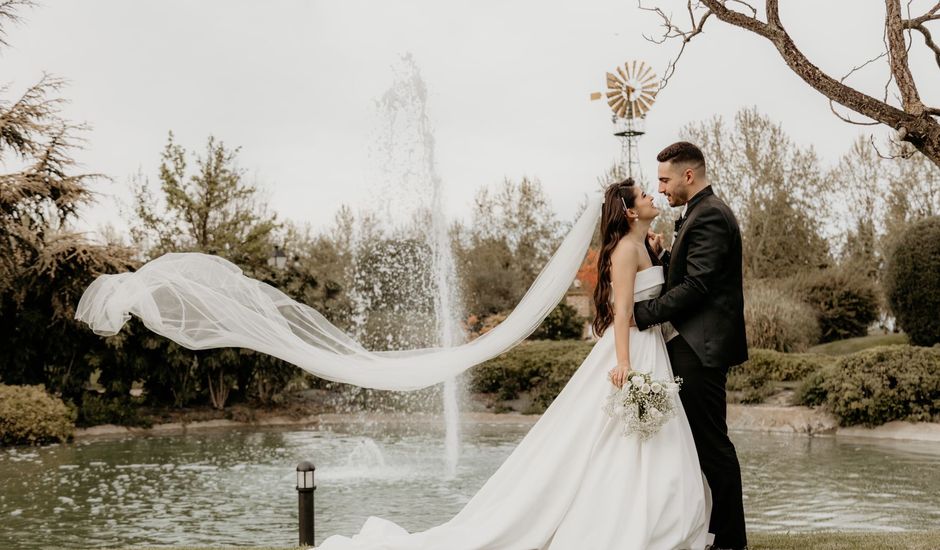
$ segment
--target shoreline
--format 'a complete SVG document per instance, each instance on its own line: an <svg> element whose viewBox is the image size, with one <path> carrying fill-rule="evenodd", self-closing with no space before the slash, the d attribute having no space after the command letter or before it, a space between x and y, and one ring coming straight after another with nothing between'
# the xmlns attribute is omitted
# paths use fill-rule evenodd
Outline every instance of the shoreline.
<svg viewBox="0 0 940 550"><path fill-rule="evenodd" d="M940 443L940 423L895 421L873 428L857 426L839 427L835 418L827 412L800 406L752 405L728 404L728 425L730 431L752 431L776 434L791 434L884 440L913 441ZM268 415L249 421L222 419L199 420L190 422L172 422L156 424L149 428L130 427L108 424L76 429L74 441L121 436L178 435L196 431L248 428L319 426L335 424L400 422L440 424L442 415L427 413L386 413L382 412L342 413L331 412L300 416ZM460 414L461 424L473 423L533 425L541 415L511 412L501 413L465 411Z"/></svg>

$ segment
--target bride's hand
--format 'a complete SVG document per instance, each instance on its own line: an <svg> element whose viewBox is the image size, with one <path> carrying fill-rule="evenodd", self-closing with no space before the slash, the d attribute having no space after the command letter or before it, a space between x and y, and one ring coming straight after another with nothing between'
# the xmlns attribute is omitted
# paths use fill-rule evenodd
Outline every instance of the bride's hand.
<svg viewBox="0 0 940 550"><path fill-rule="evenodd" d="M656 233L649 229L648 232L647 239L651 248L655 254L659 255L663 249L663 235Z"/></svg>
<svg viewBox="0 0 940 550"><path fill-rule="evenodd" d="M618 388L620 388L627 379L628 376L631 371L631 367L624 365L619 365L610 371L609 372L609 378L612 384Z"/></svg>

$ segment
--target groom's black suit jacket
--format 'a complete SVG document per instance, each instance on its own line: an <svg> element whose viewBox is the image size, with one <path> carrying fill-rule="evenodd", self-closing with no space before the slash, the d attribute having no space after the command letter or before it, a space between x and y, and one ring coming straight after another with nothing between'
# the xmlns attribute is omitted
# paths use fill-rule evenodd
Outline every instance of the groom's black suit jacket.
<svg viewBox="0 0 940 550"><path fill-rule="evenodd" d="M731 210L708 186L694 195L689 201L684 218L680 222L671 252L662 257L667 270L665 292L657 298L636 303L634 313L637 327L642 330L669 321L695 352L705 367L726 368L744 362L748 359L743 307L742 242L738 224Z"/></svg>

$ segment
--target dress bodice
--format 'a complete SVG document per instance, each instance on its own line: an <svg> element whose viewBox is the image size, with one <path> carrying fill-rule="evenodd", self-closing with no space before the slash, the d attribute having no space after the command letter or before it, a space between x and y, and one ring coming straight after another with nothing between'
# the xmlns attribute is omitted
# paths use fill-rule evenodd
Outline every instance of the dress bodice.
<svg viewBox="0 0 940 550"><path fill-rule="evenodd" d="M665 280L662 266L657 265L640 271L636 274L634 292L634 301L647 300L659 296Z"/></svg>
<svg viewBox="0 0 940 550"><path fill-rule="evenodd" d="M665 280L662 266L651 266L653 267L638 271L635 278L634 295L634 301L638 301L647 300L659 296ZM609 300L612 303L614 299L612 291Z"/></svg>

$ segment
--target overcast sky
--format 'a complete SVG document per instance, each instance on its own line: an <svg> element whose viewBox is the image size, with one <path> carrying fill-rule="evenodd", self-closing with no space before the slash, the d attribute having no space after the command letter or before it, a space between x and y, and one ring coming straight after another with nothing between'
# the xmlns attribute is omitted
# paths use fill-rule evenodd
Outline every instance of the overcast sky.
<svg viewBox="0 0 940 550"><path fill-rule="evenodd" d="M641 35L657 32L657 17L638 10L633 0L583 2L509 1L242 1L45 0L38 8L23 11L24 22L7 28L10 47L0 51L0 71L12 97L46 71L68 79L66 117L90 124L86 149L77 155L85 170L106 173L114 182L95 184L100 203L82 216L87 229L108 223L123 227L115 202L128 199L127 183L138 170L155 181L160 152L171 129L184 147L201 149L209 133L242 150L239 163L266 191L271 207L283 218L322 228L341 204L360 201L370 173L368 140L375 127L375 101L391 83L393 65L406 51L412 53L429 90L428 106L436 138L438 171L446 183L449 215L461 215L478 187L528 175L542 181L559 216L570 219L582 195L620 155L605 103L588 101L590 92L603 90L605 72L628 59L645 60L661 75L677 44L651 45ZM655 153L676 139L681 126L717 115L731 117L741 106L754 106L781 123L796 142L815 147L826 164L834 164L856 136L874 130L847 125L831 115L827 101L791 73L768 42L713 19L687 49L676 74L651 111L640 149L646 175L655 175ZM872 0L789 0L782 3L782 18L799 47L822 69L837 77L882 50L884 3ZM911 65L926 101L940 105L940 73L917 35ZM859 73L852 81L869 93L878 96L887 74L882 64ZM663 1L658 3L681 17L684 1ZM933 0L914 0L914 12L923 12Z"/></svg>

